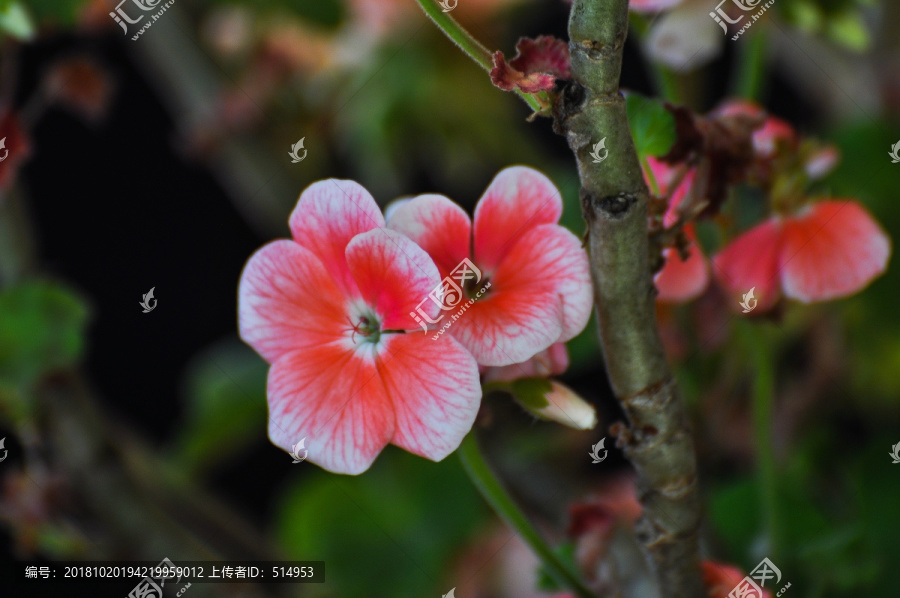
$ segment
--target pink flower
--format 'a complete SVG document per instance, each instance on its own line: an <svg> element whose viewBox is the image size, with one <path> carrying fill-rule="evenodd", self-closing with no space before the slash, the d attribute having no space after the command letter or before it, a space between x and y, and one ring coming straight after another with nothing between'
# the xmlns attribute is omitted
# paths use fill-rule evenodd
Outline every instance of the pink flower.
<svg viewBox="0 0 900 598"><path fill-rule="evenodd" d="M713 113L720 116L729 116L742 115L764 119L762 126L755 130L752 137L755 154L762 158L770 158L774 156L780 144L784 144L791 147L795 146L798 140L795 130L789 123L777 117L769 115L762 107L752 101L744 100L728 100Z"/></svg>
<svg viewBox="0 0 900 598"><path fill-rule="evenodd" d="M708 598L726 598L732 590L742 582L745 576L743 572L738 568L730 565L726 565L707 560L702 562L701 566L705 584L707 588ZM771 598L772 594L767 590L763 589L763 594L764 598Z"/></svg>
<svg viewBox="0 0 900 598"><path fill-rule="evenodd" d="M387 226L408 236L429 253L444 277L466 258L470 258L483 274L479 289L489 280L491 285L487 292L471 305L449 330L472 354L481 366L502 366L523 362L553 344L571 339L585 327L593 305L587 256L577 237L557 223L563 210L559 192L543 174L526 167L512 167L499 172L475 208L474 226L465 212L446 197L438 195L421 195L399 206Z"/></svg>
<svg viewBox="0 0 900 598"><path fill-rule="evenodd" d="M727 100L712 113L719 116L744 115L762 120L762 125L752 132L752 140L756 157L766 160L776 157L780 150L794 154L799 152L807 176L812 180L822 179L837 165L841 154L835 146L823 144L804 147L798 134L789 123L777 117L769 115L762 107L751 101L741 99Z"/></svg>
<svg viewBox="0 0 900 598"><path fill-rule="evenodd" d="M891 251L890 240L881 228L859 204L853 201L832 199L809 205L795 215L784 217L775 216L751 229L736 239L714 258L715 272L721 284L737 297L755 287L755 296L762 311L772 307L781 295L807 303L844 297L859 291L884 271Z"/></svg>
<svg viewBox="0 0 900 598"><path fill-rule="evenodd" d="M568 353L564 343L555 343L545 350L538 353L523 363L518 363L500 367L493 367L485 368L483 378L484 382L491 382L495 381L510 382L521 378L558 376L567 370L569 363Z"/></svg>
<svg viewBox="0 0 900 598"><path fill-rule="evenodd" d="M241 337L271 364L268 377L269 435L273 443L285 450L307 437L308 459L333 472L356 474L365 471L388 442L437 462L456 449L474 421L481 397L477 364L462 345L450 337L440 344L411 328L410 312L440 281L438 270L426 253L405 236L384 227L383 217L371 195L356 182L331 179L315 183L304 191L288 221L293 239L270 242L251 257L241 276L239 291L239 324ZM434 317L439 308L435 305L429 315Z"/></svg>
<svg viewBox="0 0 900 598"><path fill-rule="evenodd" d="M709 276L707 259L697 242L693 226L690 222L683 228L690 243L687 260L682 260L677 248L664 248L663 253L666 262L663 268L653 278L658 291L658 301L673 303L689 301L700 295L708 287ZM663 226L670 227L679 220L678 210L694 182L695 173L692 169L685 175L671 195L668 207L663 219ZM661 194L666 195L670 193L670 188L675 182L675 169L655 158L649 157L648 162Z"/></svg>
<svg viewBox="0 0 900 598"><path fill-rule="evenodd" d="M631 0L629 4L629 9L634 12L643 13L655 12L672 8L680 4L683 0Z"/></svg>

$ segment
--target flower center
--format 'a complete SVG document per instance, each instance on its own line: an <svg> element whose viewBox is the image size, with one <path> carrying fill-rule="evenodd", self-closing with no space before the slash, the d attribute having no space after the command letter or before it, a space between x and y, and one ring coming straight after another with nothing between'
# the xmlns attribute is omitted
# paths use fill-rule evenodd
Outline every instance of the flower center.
<svg viewBox="0 0 900 598"><path fill-rule="evenodd" d="M466 280L463 286L463 291L467 299L473 299L482 297L490 291L487 290L479 295L482 290L487 288L489 284L489 278L485 275L479 282L475 282L474 278Z"/></svg>
<svg viewBox="0 0 900 598"><path fill-rule="evenodd" d="M378 343L381 334L380 323L372 315L366 316L357 316L355 323L348 315L347 319L351 327L345 331L351 332L351 338L354 344L358 342Z"/></svg>

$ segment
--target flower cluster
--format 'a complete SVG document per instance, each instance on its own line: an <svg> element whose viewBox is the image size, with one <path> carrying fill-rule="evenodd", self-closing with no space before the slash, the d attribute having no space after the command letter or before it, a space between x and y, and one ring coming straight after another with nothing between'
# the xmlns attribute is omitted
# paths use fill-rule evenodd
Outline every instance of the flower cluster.
<svg viewBox="0 0 900 598"><path fill-rule="evenodd" d="M501 368L519 365L523 377L538 372L541 353L576 336L586 325L592 304L588 259L576 236L558 224L562 209L560 193L544 175L529 168L513 167L499 173L478 203L472 219L446 196L422 195L402 203L386 221L371 195L356 182L331 179L317 182L303 192L289 220L292 239L273 241L254 254L246 265L239 285L239 327L242 338L272 365L268 376L269 434L273 443L287 451L299 438L310 437L308 460L334 472L355 474L365 471L388 443L436 461L455 450L473 425L482 394L479 368ZM441 320L442 304L426 300L464 259L475 265L490 288L437 341L414 320L417 310L429 323ZM566 398L557 386L549 397Z"/></svg>
<svg viewBox="0 0 900 598"><path fill-rule="evenodd" d="M659 230L676 240L662 251L665 264L655 277L660 301L686 301L699 296L706 288L711 274L730 297L737 299L754 288L760 314L766 312L785 297L806 303L830 300L855 294L885 270L891 250L890 240L878 224L857 201L847 198L810 198L806 187L832 170L838 158L836 149L801 139L788 123L766 114L762 109L748 102L729 102L707 117L687 117L680 113L681 138L665 161L649 159L647 179L665 205ZM726 190L740 182L763 188L771 216L735 237L709 261L698 244L690 218L714 213L725 199Z"/></svg>

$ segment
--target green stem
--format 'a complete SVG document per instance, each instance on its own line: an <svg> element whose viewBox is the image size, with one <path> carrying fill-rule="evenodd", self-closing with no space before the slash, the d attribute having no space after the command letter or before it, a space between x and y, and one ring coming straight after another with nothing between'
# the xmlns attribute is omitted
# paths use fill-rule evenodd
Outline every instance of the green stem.
<svg viewBox="0 0 900 598"><path fill-rule="evenodd" d="M447 13L443 12L435 0L416 0L425 13L445 35L449 38L462 50L485 70L489 72L493 69L493 58L492 53L467 31ZM541 111L542 107L538 99L533 95L516 90L517 94L536 112Z"/></svg>
<svg viewBox="0 0 900 598"><path fill-rule="evenodd" d="M664 65L650 61L657 87L663 98L673 104L679 105L684 104L684 99L680 91L678 77L674 71Z"/></svg>
<svg viewBox="0 0 900 598"><path fill-rule="evenodd" d="M742 50L739 60L737 77L734 87L735 94L739 97L759 101L763 90L763 83L766 66L766 37L764 32L758 31L753 33Z"/></svg>
<svg viewBox="0 0 900 598"><path fill-rule="evenodd" d="M650 68L658 93L666 100L674 104L684 104L684 99L680 91L678 77L673 70L651 59L645 53L645 62ZM650 20L645 16L635 13L630 13L630 33L642 39L648 34L650 26Z"/></svg>
<svg viewBox="0 0 900 598"><path fill-rule="evenodd" d="M595 598L595 594L588 589L575 573L566 566L553 551L544 539L514 502L483 458L473 431L463 441L458 452L466 472L477 489L500 517L521 536L539 557L547 570L558 583L568 588L580 598Z"/></svg>
<svg viewBox="0 0 900 598"><path fill-rule="evenodd" d="M752 391L753 395L753 417L755 441L757 446L757 475L768 543L767 554L772 558L777 558L779 549L778 526L777 473L773 445L773 433L775 382L774 365L768 351L762 332L756 329L758 325L747 322L741 322L741 333L746 349L750 354L754 370Z"/></svg>

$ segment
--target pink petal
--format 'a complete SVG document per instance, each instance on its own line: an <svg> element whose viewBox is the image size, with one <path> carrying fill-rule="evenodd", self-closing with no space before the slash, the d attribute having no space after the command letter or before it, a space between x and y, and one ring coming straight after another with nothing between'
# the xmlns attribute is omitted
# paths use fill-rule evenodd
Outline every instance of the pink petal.
<svg viewBox="0 0 900 598"><path fill-rule="evenodd" d="M832 200L817 203L803 214L785 221L783 247L780 256L784 292L786 296L805 302L822 301L851 295L861 290L885 270L891 250L890 240L875 220L856 201Z"/></svg>
<svg viewBox="0 0 900 598"><path fill-rule="evenodd" d="M651 12L655 12L671 8L679 4L684 0L631 0L629 4L629 9L634 12L644 13Z"/></svg>
<svg viewBox="0 0 900 598"><path fill-rule="evenodd" d="M562 308L561 303L554 295L539 287L528 287L517 284L502 291L494 291L493 283L488 293L460 314L459 310L447 313L450 318L459 314L449 330L481 365L502 366L525 361L536 353L545 349L558 340L561 334Z"/></svg>
<svg viewBox="0 0 900 598"><path fill-rule="evenodd" d="M691 239L688 259L683 262L677 250L673 248L668 248L663 251L666 263L662 270L655 276L654 281L659 292L658 300L666 302L683 302L692 300L702 294L708 285L709 277L707 261L693 234L692 229L688 228L688 235Z"/></svg>
<svg viewBox="0 0 900 598"><path fill-rule="evenodd" d="M558 222L562 212L562 201L560 193L547 177L534 169L519 166L506 168L497 174L477 204L474 215L474 249L475 263L489 274L497 267L514 242L530 229L542 224Z"/></svg>
<svg viewBox="0 0 900 598"><path fill-rule="evenodd" d="M694 181L696 174L696 169L690 169L681 180L676 190L669 191L680 168L669 165L654 157L650 156L646 160L658 188L659 194L663 196L670 195L668 207L663 219L664 227L671 227L678 219L678 209L683 202ZM650 184L650 177L646 171L644 175L649 188Z"/></svg>
<svg viewBox="0 0 900 598"><path fill-rule="evenodd" d="M789 123L779 118L770 116L765 121L762 127L753 132L753 142L754 148L757 154L763 157L770 157L774 155L780 142L793 143L796 139L796 133Z"/></svg>
<svg viewBox="0 0 900 598"><path fill-rule="evenodd" d="M753 132L753 142L756 153L765 158L771 157L774 153L779 142L795 142L797 136L795 131L791 125L785 121L773 116L768 116L766 110L754 102L741 99L735 99L726 101L712 113L721 116L728 116L743 115L753 117L766 117L762 125Z"/></svg>
<svg viewBox="0 0 900 598"><path fill-rule="evenodd" d="M471 221L463 209L446 197L438 195L421 195L398 207L391 217L388 227L406 235L428 253L437 265L442 277L448 276L464 258L469 257L471 234Z"/></svg>
<svg viewBox="0 0 900 598"><path fill-rule="evenodd" d="M586 254L575 236L561 226L545 224L530 230L516 242L490 279L491 289L455 321L450 330L475 357L480 365L501 366L522 362L556 342L568 340L580 332L588 321L592 307L592 291Z"/></svg>
<svg viewBox="0 0 900 598"><path fill-rule="evenodd" d="M743 115L753 117L764 116L766 112L764 108L752 101L739 98L733 98L725 101L711 113L717 116L728 116Z"/></svg>
<svg viewBox="0 0 900 598"><path fill-rule="evenodd" d="M647 156L647 163L651 172L649 173L644 168L644 176L649 185L650 178L649 175L652 174L659 188L660 193L664 195L668 192L668 186L676 171L676 167L672 166L653 156Z"/></svg>
<svg viewBox="0 0 900 598"><path fill-rule="evenodd" d="M511 253L506 256L495 278L500 282L504 282L501 270L506 270L506 264L518 268L521 274L548 277L543 281L562 302L562 331L558 341L565 342L580 334L589 321L593 306L593 290L588 256L580 240L572 233L560 225L543 225L533 229L523 236Z"/></svg>
<svg viewBox="0 0 900 598"><path fill-rule="evenodd" d="M443 338L437 343L430 334L391 335L385 348L391 355L379 369L385 389L393 404L396 417L395 431L392 443L410 452L438 462L458 448L463 438L471 429L478 411L482 394L475 359L452 337Z"/></svg>
<svg viewBox="0 0 900 598"><path fill-rule="evenodd" d="M568 354L564 343L554 343L553 345L524 362L501 367L494 367L486 368L484 375L484 382L499 381L513 381L520 378L556 376L565 372L569 364Z"/></svg>
<svg viewBox="0 0 900 598"><path fill-rule="evenodd" d="M507 63L503 52L497 51L493 56L493 67L490 72L491 81L496 87L508 91L518 89L525 93L537 93L541 91L548 91L554 89L556 80L555 75L540 72L526 74L514 68Z"/></svg>
<svg viewBox="0 0 900 598"><path fill-rule="evenodd" d="M351 239L358 234L377 228L384 227L384 219L379 208L367 190L354 181L334 179L315 182L302 193L289 219L289 224L294 241L319 256L323 263L347 294L354 295L356 291L346 264L344 251Z"/></svg>
<svg viewBox="0 0 900 598"><path fill-rule="evenodd" d="M542 288L562 302L561 336L556 341L565 342L579 334L587 324L593 307L593 289L591 281L589 259L578 238L564 227L553 224L545 224L532 229L520 238L504 258L493 278L497 291L519 284L528 288Z"/></svg>
<svg viewBox="0 0 900 598"><path fill-rule="evenodd" d="M713 259L713 271L722 286L737 300L754 287L754 296L758 302L757 307L764 311L776 303L780 295L778 269L778 259L781 249L781 223L774 220L768 220L746 232L737 238ZM737 309L737 303L733 302L732 307Z"/></svg>
<svg viewBox="0 0 900 598"><path fill-rule="evenodd" d="M840 159L840 153L837 147L832 145L827 145L818 149L808 157L805 166L806 174L813 180L817 180L823 178L832 171Z"/></svg>
<svg viewBox="0 0 900 598"><path fill-rule="evenodd" d="M558 78L567 79L571 78L569 50L567 42L550 36L540 36L536 39L520 38L516 46L517 56L509 62L510 66L524 73L548 73L554 75Z"/></svg>
<svg viewBox="0 0 900 598"><path fill-rule="evenodd" d="M555 89L556 78L565 79L571 78L568 43L550 36L541 36L536 39L520 38L516 46L517 56L507 63L503 53L499 51L493 55L493 67L490 73L491 79L495 86L508 91L518 88L525 93L533 93Z"/></svg>
<svg viewBox="0 0 900 598"><path fill-rule="evenodd" d="M386 358L373 351L367 354L356 350L349 350L340 342L301 349L285 354L270 368L267 391L269 404L269 435L272 442L286 451L305 437L309 460L334 473L357 474L365 472L394 435L395 419L392 402L385 389L380 373Z"/></svg>
<svg viewBox="0 0 900 598"><path fill-rule="evenodd" d="M410 202L415 196L402 196L390 202L384 207L383 212L386 223L386 226L390 227L390 223L393 216L400 207Z"/></svg>
<svg viewBox="0 0 900 598"><path fill-rule="evenodd" d="M669 200L669 205L663 219L664 226L669 227L675 224L678 220L679 215L678 211L685 198L687 197L696 176L696 169L691 169L684 177L679 185L672 194Z"/></svg>
<svg viewBox="0 0 900 598"><path fill-rule="evenodd" d="M270 364L289 351L328 342L345 328L345 298L335 284L331 275L316 256L292 241L280 240L268 244L254 254L243 269L239 285L239 328L242 339L254 348Z"/></svg>
<svg viewBox="0 0 900 598"><path fill-rule="evenodd" d="M381 329L386 330L411 330L419 327L409 312L415 312L417 307L441 281L437 268L432 260L424 250L402 234L386 228L379 228L358 235L351 240L346 249L346 259L352 278L359 289L361 299L374 308L381 321ZM425 301L423 308L430 317L434 318L440 308L434 301Z"/></svg>
<svg viewBox="0 0 900 598"><path fill-rule="evenodd" d="M725 598L727 594L742 582L744 578L744 573L738 568L728 565L721 564L708 560L702 562L701 566L703 575L709 598Z"/></svg>

